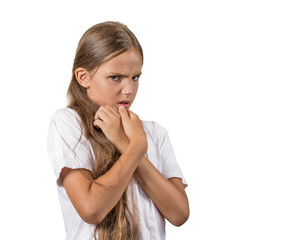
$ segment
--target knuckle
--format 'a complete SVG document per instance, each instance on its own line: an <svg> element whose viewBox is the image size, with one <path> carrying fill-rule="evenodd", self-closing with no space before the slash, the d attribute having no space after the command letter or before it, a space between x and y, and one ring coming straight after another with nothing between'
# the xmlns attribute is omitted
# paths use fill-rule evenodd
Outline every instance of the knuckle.
<svg viewBox="0 0 302 240"><path fill-rule="evenodd" d="M95 116L96 118L98 116L100 112L100 108L96 111Z"/></svg>
<svg viewBox="0 0 302 240"><path fill-rule="evenodd" d="M94 127L99 128L100 128L99 124L95 121L94 123Z"/></svg>

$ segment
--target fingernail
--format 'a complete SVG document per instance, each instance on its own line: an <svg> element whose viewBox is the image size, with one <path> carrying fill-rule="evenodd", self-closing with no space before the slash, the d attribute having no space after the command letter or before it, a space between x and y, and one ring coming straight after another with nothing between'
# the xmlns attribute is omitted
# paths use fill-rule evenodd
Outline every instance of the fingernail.
<svg viewBox="0 0 302 240"><path fill-rule="evenodd" d="M119 112L121 109L125 109L124 106L119 106Z"/></svg>

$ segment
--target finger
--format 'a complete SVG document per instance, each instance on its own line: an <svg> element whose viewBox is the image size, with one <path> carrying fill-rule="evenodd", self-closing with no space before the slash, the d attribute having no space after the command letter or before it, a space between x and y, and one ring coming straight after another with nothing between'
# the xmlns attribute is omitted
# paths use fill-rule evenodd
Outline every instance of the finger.
<svg viewBox="0 0 302 240"><path fill-rule="evenodd" d="M129 119L129 116L127 110L122 106L119 107L119 112L123 120L124 119Z"/></svg>
<svg viewBox="0 0 302 240"><path fill-rule="evenodd" d="M99 119L103 119L104 121L104 118L108 119L109 117L104 107L103 106L99 108L96 113L94 117L94 120Z"/></svg>
<svg viewBox="0 0 302 240"><path fill-rule="evenodd" d="M115 116L119 118L120 118L120 115L116 109L111 106L107 105L106 107L108 111L109 112Z"/></svg>
<svg viewBox="0 0 302 240"><path fill-rule="evenodd" d="M104 122L102 120L98 119L96 119L93 124L96 128L102 129L104 126Z"/></svg>
<svg viewBox="0 0 302 240"><path fill-rule="evenodd" d="M99 109L102 111L106 113L108 117L109 118L113 118L111 117L115 116L119 118L119 114L114 112L114 110L111 106L107 105L105 106L103 106Z"/></svg>
<svg viewBox="0 0 302 240"><path fill-rule="evenodd" d="M108 105L110 108L114 110L114 112L119 113L118 106L114 106Z"/></svg>
<svg viewBox="0 0 302 240"><path fill-rule="evenodd" d="M106 122L110 121L110 117L108 115L105 111L102 110L98 112L97 116L98 117L94 119L96 120L99 119L105 122Z"/></svg>
<svg viewBox="0 0 302 240"><path fill-rule="evenodd" d="M94 120L99 119L100 113L101 112L100 107L96 112L94 118Z"/></svg>
<svg viewBox="0 0 302 240"><path fill-rule="evenodd" d="M139 118L137 114L136 114L130 110L128 110L129 117L130 119Z"/></svg>

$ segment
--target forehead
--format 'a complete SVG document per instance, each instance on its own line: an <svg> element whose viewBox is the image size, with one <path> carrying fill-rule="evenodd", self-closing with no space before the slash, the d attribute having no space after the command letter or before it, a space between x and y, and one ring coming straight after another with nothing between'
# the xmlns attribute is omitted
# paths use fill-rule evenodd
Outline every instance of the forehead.
<svg viewBox="0 0 302 240"><path fill-rule="evenodd" d="M133 72L140 71L142 67L143 64L141 55L139 53L136 49L131 49L113 58L109 61L104 63L100 67L103 71L118 72L118 73L123 72Z"/></svg>

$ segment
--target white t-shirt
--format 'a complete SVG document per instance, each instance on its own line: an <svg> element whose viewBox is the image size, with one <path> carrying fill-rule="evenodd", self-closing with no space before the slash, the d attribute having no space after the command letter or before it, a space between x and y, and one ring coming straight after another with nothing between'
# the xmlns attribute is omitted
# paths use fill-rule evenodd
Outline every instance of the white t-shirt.
<svg viewBox="0 0 302 240"><path fill-rule="evenodd" d="M94 154L90 143L83 134L79 143L78 141L81 135L80 118L76 112L69 108L65 108L56 111L53 116L50 122L48 136L48 154L56 176L58 193L64 219L66 234L66 240L95 240L93 235L96 225L87 223L81 219L71 202L61 182L60 175L62 168L67 167L73 169L84 168L92 171L92 167L94 162ZM185 188L187 183L180 169L175 157L166 129L153 121L142 121L147 138L148 144L148 149L146 155L153 165L168 179L174 177L181 178ZM141 239L146 240L165 240L165 221L152 201L133 177L131 181L134 200L139 213Z"/></svg>

